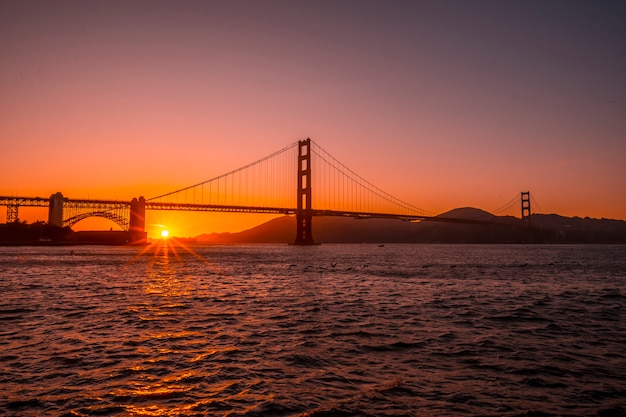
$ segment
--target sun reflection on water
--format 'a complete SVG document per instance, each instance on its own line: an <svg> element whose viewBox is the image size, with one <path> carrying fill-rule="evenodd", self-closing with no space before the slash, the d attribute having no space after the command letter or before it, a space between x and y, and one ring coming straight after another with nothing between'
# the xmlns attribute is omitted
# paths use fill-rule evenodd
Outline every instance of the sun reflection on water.
<svg viewBox="0 0 626 417"><path fill-rule="evenodd" d="M181 323L189 321L186 317L193 305L193 298L202 286L200 274L208 269L212 273L219 271L217 267L188 246L174 237L169 237L157 240L143 248L128 264L146 264L143 291L144 297L131 309L142 323L140 333L135 336L140 341L135 351L141 357L129 368L140 376L129 389L112 392L115 397L124 400L127 415L141 416L184 415L194 414L200 403L175 404L183 397L189 397L197 387L195 380L200 376L197 368L205 358L215 353L210 349L206 352L196 352L192 347L193 355L188 352L190 347L206 345L206 335L179 327Z"/></svg>
<svg viewBox="0 0 626 417"><path fill-rule="evenodd" d="M211 273L219 273L220 269L199 254L192 248L174 237L170 237L154 241L145 247L126 264L131 265L141 261L144 256L150 256L147 271L147 280L145 291L149 294L165 296L188 296L195 287L194 283L195 279L192 272L197 272L197 265L189 264L190 257L186 255L191 255L195 261L199 261L204 268L208 268Z"/></svg>

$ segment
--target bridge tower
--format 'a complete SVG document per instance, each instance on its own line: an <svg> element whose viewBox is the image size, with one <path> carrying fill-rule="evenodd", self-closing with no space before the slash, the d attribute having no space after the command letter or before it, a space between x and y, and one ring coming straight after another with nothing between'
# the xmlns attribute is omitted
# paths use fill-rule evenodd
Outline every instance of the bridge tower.
<svg viewBox="0 0 626 417"><path fill-rule="evenodd" d="M298 183L296 220L297 224L297 232L294 244L299 245L310 245L314 244L312 233L312 208L311 185L311 164L310 137L305 140L299 141L298 146Z"/></svg>
<svg viewBox="0 0 626 417"><path fill-rule="evenodd" d="M133 243L141 244L147 242L147 234L145 231L145 199L142 195L139 199L135 198L132 199L130 205L130 211L129 228L132 237Z"/></svg>
<svg viewBox="0 0 626 417"><path fill-rule="evenodd" d="M521 192L521 216L524 233L524 239L526 243L532 243L531 213L530 192L528 191L526 192Z"/></svg>
<svg viewBox="0 0 626 417"><path fill-rule="evenodd" d="M59 227L63 227L63 212L64 198L61 192L56 193L51 195L49 202L48 224Z"/></svg>

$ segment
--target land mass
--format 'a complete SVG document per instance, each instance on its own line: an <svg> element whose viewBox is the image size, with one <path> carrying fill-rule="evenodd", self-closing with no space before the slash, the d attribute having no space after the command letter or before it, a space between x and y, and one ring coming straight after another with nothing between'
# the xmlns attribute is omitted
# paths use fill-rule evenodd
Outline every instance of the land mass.
<svg viewBox="0 0 626 417"><path fill-rule="evenodd" d="M0 224L0 245L110 245L143 244L136 240L135 233L121 230L113 231L81 231L75 232L69 227L61 227L50 225L44 222L37 222L32 224L28 224L20 222L13 222L6 224Z"/></svg>
<svg viewBox="0 0 626 417"><path fill-rule="evenodd" d="M554 214L533 214L530 219L531 232L524 228L521 219L510 216L495 216L482 210L468 207L451 210L438 216L437 221L406 222L397 220L379 219L360 219L336 217L314 217L313 222L313 237L316 243L509 243L626 243L626 221L619 220L567 217ZM295 237L296 221L293 216L284 216L238 233L219 233L203 234L196 237L198 243L292 243ZM458 223L458 219L475 221L475 223Z"/></svg>
<svg viewBox="0 0 626 417"><path fill-rule="evenodd" d="M439 215L435 221L410 222L385 219L359 219L339 217L314 217L313 222L313 237L316 243L528 243L592 243L605 244L626 243L626 221L621 220L566 217L554 214L532 214L530 221L530 229L523 227L521 219L510 216L495 216L477 208L459 208ZM40 222L30 224L16 223L0 224L0 245L98 244L122 245L132 243L129 232L113 231L74 232L69 227L59 228ZM292 215L277 218L255 227L238 233L215 233L198 235L191 241L203 244L272 243L293 243L295 236L296 220Z"/></svg>

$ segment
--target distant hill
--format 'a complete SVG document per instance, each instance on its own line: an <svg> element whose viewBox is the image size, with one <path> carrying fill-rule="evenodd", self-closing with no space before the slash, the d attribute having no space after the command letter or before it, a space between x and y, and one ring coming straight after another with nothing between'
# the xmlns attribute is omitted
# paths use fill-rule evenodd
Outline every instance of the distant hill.
<svg viewBox="0 0 626 417"><path fill-rule="evenodd" d="M237 233L229 233L231 232L219 233L203 234L196 237L198 243L270 243L274 242L287 243L294 241L296 223L294 217L284 216L269 221L253 228Z"/></svg>
<svg viewBox="0 0 626 417"><path fill-rule="evenodd" d="M496 216L479 209L467 207L455 209L437 216L440 221L405 222L399 220L377 219L358 219L338 217L314 217L313 222L313 238L318 243L509 243L523 243L525 238L520 219L510 216ZM533 242L538 243L626 243L626 222L619 220L580 218L570 218L552 214L548 215L534 214L531 218ZM295 236L296 224L295 217L284 216L238 233L214 233L197 236L198 243L293 243ZM459 219L472 220L474 224L458 223Z"/></svg>

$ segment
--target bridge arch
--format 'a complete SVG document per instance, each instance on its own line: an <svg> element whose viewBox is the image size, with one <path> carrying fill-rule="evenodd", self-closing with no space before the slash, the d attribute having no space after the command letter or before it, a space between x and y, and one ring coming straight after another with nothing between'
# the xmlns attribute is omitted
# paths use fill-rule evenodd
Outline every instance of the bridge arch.
<svg viewBox="0 0 626 417"><path fill-rule="evenodd" d="M116 213L109 211L99 211L93 212L82 213L69 218L63 220L63 225L71 227L81 221L87 218L92 217L100 217L108 219L120 226L122 230L129 231L129 219Z"/></svg>

